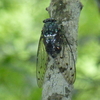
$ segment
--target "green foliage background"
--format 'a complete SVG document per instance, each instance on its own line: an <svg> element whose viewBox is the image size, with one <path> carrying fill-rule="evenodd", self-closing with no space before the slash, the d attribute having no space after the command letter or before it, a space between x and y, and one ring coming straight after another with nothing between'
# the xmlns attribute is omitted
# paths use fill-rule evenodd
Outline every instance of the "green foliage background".
<svg viewBox="0 0 100 100"><path fill-rule="evenodd" d="M38 88L36 82L36 76L35 72L36 68L35 61L36 63L36 57L38 42L41 33L41 29L43 25L42 20L43 20L49 17L48 14L45 9L49 4L51 2L48 0L0 0L0 100L40 100L41 96L41 89ZM84 6L82 11L81 12L79 23L78 48L77 70L77 74L76 81L74 85L75 89L73 93L73 100L99 100L100 96L99 94L100 92L100 86L99 88L100 80L100 52L100 20L100 15L95 1L93 0L82 0L82 2Z"/></svg>

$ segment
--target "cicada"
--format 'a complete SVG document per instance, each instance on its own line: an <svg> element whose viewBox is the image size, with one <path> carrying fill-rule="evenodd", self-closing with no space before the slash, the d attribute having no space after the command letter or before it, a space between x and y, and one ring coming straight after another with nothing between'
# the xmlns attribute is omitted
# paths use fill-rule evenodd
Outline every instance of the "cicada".
<svg viewBox="0 0 100 100"><path fill-rule="evenodd" d="M45 73L47 68L48 61L48 57L51 56L53 60L54 58L54 63L56 63L60 72L61 72L65 79L69 84L73 84L75 80L75 62L73 53L68 41L64 34L62 34L62 30L61 29L57 23L57 21L53 18L49 18L43 21L44 23L43 29L42 29L40 38L38 47L37 58L37 65L36 70L37 82L39 87L42 87L44 80Z"/></svg>

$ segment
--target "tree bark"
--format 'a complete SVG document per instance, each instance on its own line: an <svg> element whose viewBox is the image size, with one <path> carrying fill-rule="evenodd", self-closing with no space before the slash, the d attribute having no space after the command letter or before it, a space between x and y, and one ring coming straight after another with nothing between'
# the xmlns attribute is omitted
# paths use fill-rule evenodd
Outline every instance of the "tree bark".
<svg viewBox="0 0 100 100"><path fill-rule="evenodd" d="M50 6L47 8L47 12L48 11L51 18L55 18L59 24L60 25L62 25L64 29L64 33L66 37L67 38L73 52L74 58L76 63L77 53L77 41L78 25L80 12L82 8L82 5L79 0L51 0ZM50 58L50 61L48 63L46 72L43 86L42 99L43 100L71 100L73 88L73 84L69 84L63 77L61 73L60 73L56 63L54 63L54 59ZM51 65L54 65L52 66L53 70L51 70Z"/></svg>

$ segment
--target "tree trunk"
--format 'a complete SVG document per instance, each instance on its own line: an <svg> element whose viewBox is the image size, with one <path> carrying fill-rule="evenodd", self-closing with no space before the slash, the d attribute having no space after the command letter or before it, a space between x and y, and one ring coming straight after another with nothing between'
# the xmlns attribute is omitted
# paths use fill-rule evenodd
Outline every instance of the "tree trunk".
<svg viewBox="0 0 100 100"><path fill-rule="evenodd" d="M70 50L70 54L73 53L75 62L76 62L77 54L76 55L77 49L76 51L77 45L77 41L78 25L80 12L82 8L82 5L79 0L51 0L50 6L47 8L47 12L48 11L51 18L55 18L57 20L58 24L63 26L64 33L69 43L72 50L72 53ZM48 63L46 72L43 86L42 100L71 100L73 88L73 84L71 84L64 79L61 73L57 67L59 66L55 63L55 62L53 58L50 58L50 59ZM71 61L69 62L71 66L73 61ZM51 66L52 64L52 69L54 70L51 70ZM65 52L67 52L66 50ZM73 60L72 58L71 60Z"/></svg>

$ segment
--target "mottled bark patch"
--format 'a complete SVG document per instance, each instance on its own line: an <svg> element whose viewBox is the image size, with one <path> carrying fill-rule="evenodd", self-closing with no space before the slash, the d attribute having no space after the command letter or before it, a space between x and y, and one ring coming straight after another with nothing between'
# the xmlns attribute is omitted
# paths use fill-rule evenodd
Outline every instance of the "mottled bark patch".
<svg viewBox="0 0 100 100"><path fill-rule="evenodd" d="M54 93L50 96L49 96L47 100L62 100L63 96L63 95L55 93Z"/></svg>
<svg viewBox="0 0 100 100"><path fill-rule="evenodd" d="M65 88L65 95L68 99L68 97L71 91L66 87Z"/></svg>

